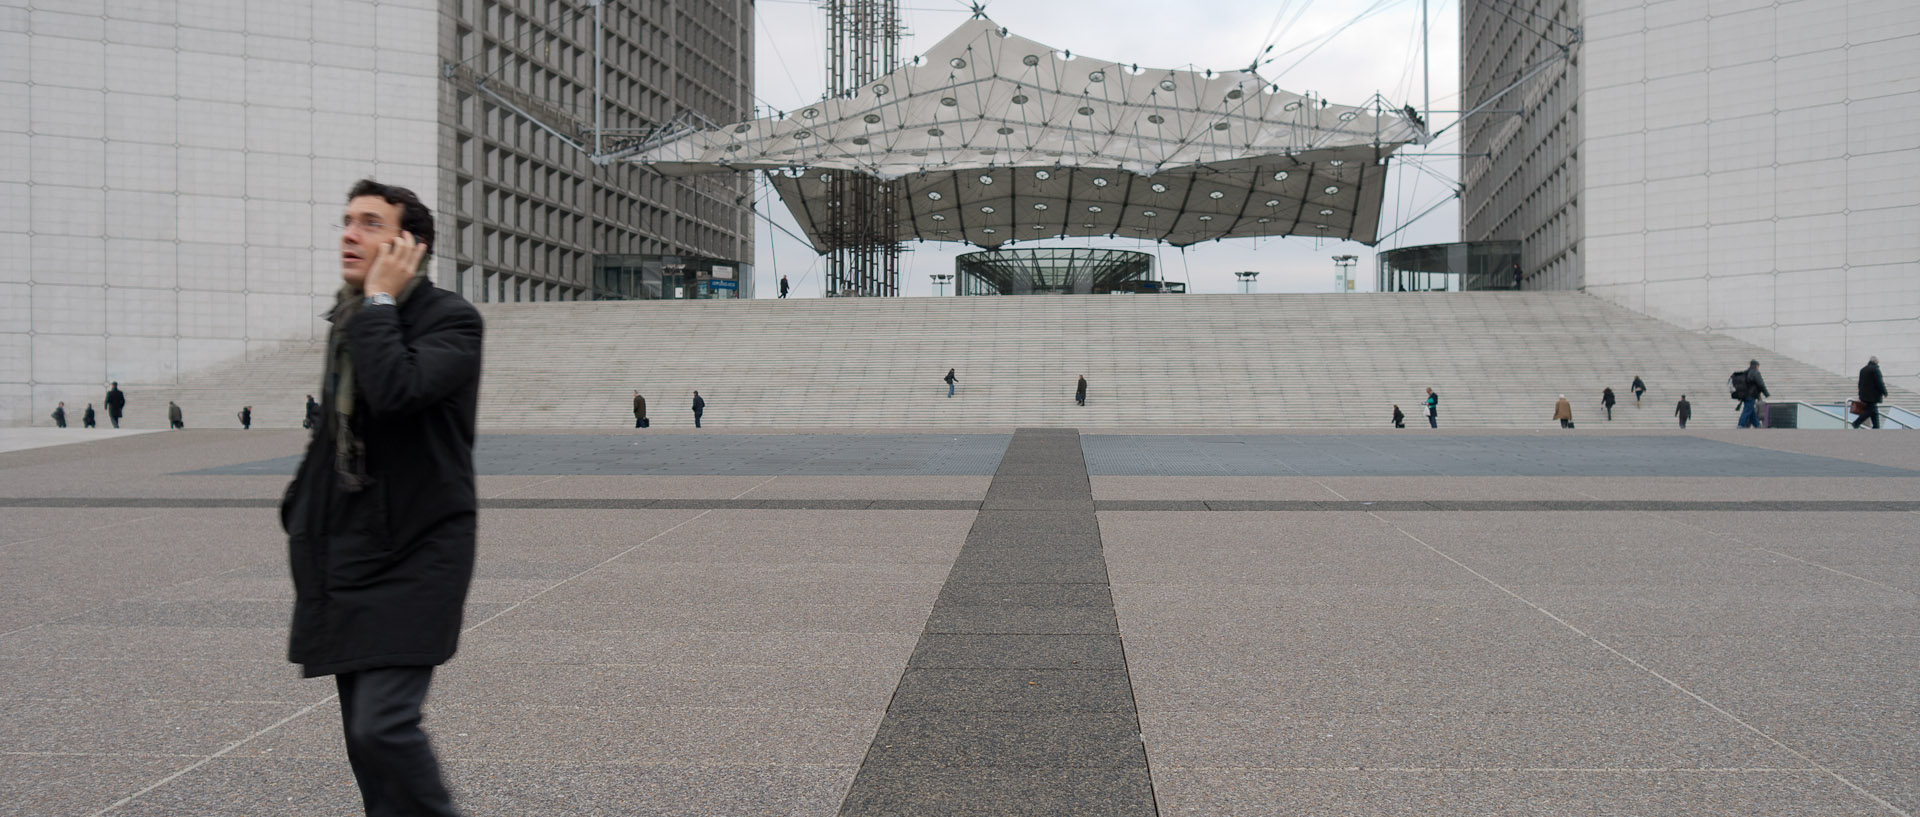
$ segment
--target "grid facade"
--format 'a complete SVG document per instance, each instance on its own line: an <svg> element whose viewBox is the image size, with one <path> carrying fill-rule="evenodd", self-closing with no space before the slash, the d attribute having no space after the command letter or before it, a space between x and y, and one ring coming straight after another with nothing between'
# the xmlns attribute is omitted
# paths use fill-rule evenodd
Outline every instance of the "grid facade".
<svg viewBox="0 0 1920 817"><path fill-rule="evenodd" d="M636 137L687 110L719 123L751 117L752 7L746 0L641 0L607 3L603 9L604 42L597 44L593 8L580 0L445 0L441 46L451 77L441 97L441 210L448 222L445 252L452 286L475 302L577 300L592 298L595 255L689 255L749 261L752 250L751 180L742 176L672 180L625 163L597 166L582 152L479 89L479 83L591 150ZM610 136L595 145L596 44L605 50L601 123Z"/></svg>
<svg viewBox="0 0 1920 817"><path fill-rule="evenodd" d="M1579 245L1582 235L1578 195L1583 176L1577 150L1581 133L1578 59L1561 61L1491 103L1489 111L1463 121L1461 236L1467 242L1522 241L1523 289L1578 289L1584 284ZM1556 56L1572 29L1579 27L1582 0L1465 0L1460 17L1463 48L1460 82L1462 110L1471 110L1507 88L1535 66Z"/></svg>

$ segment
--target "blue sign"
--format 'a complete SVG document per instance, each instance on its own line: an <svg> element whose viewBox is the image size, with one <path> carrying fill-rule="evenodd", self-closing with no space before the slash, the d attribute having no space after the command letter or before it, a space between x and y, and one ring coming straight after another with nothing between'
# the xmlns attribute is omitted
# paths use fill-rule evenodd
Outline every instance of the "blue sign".
<svg viewBox="0 0 1920 817"><path fill-rule="evenodd" d="M720 290L738 290L738 282L734 281L720 281L717 280L709 282L710 289Z"/></svg>

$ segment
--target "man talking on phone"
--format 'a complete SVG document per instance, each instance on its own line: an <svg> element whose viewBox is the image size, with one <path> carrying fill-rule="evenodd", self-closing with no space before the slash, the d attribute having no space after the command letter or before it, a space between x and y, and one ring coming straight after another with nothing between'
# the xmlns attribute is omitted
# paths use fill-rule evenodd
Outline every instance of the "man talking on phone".
<svg viewBox="0 0 1920 817"><path fill-rule="evenodd" d="M476 496L472 456L483 333L478 310L456 294L435 288L424 273L434 240L433 215L412 191L364 179L352 187L341 223L340 256L343 285L332 311L319 408L307 452L280 508L296 595L288 656L309 677L332 675L336 679L347 753L369 817L457 814L420 718L434 668L453 657L461 630L462 610L475 564Z"/></svg>

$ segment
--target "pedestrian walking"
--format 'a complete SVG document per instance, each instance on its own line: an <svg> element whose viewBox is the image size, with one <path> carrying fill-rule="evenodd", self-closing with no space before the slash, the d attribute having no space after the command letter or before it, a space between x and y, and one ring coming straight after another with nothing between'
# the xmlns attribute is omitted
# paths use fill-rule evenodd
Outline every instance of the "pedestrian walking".
<svg viewBox="0 0 1920 817"><path fill-rule="evenodd" d="M948 398L953 398L957 383L956 369L951 368L943 379L949 387Z"/></svg>
<svg viewBox="0 0 1920 817"><path fill-rule="evenodd" d="M96 413L93 405L88 403L82 417L83 427L89 429L96 428Z"/></svg>
<svg viewBox="0 0 1920 817"><path fill-rule="evenodd" d="M63 402L59 402L51 415L57 428L67 428L67 417Z"/></svg>
<svg viewBox="0 0 1920 817"><path fill-rule="evenodd" d="M646 402L643 396L636 389L633 393L633 410L636 428L649 428L650 422L646 416Z"/></svg>
<svg viewBox="0 0 1920 817"><path fill-rule="evenodd" d="M1431 428L1437 429L1437 411L1438 397L1432 388L1428 387L1426 390L1425 405L1427 418Z"/></svg>
<svg viewBox="0 0 1920 817"><path fill-rule="evenodd" d="M1601 403L1605 409L1607 421L1611 421L1611 412L1617 401L1614 393L1610 387L1604 387Z"/></svg>
<svg viewBox="0 0 1920 817"><path fill-rule="evenodd" d="M1558 398L1553 415L1553 419L1558 420L1562 429L1573 429L1574 425L1570 403L1565 395L1561 394Z"/></svg>
<svg viewBox="0 0 1920 817"><path fill-rule="evenodd" d="M783 299L787 298L790 290L790 287L787 276L783 274L779 280L778 291L778 298Z"/></svg>
<svg viewBox="0 0 1920 817"><path fill-rule="evenodd" d="M409 190L363 179L350 192L340 239L342 287L330 315L318 423L281 507L295 596L287 656L309 677L334 675L347 752L368 815L457 816L420 717L435 667L454 656L475 561L477 505L473 453L483 337L482 319L472 304L430 283L424 271L435 233L431 211Z"/></svg>
<svg viewBox="0 0 1920 817"><path fill-rule="evenodd" d="M1684 393L1675 407L1674 415L1678 418L1679 427L1684 430L1688 421L1691 416L1691 406Z"/></svg>
<svg viewBox="0 0 1920 817"><path fill-rule="evenodd" d="M1870 419L1872 428L1877 430L1881 427L1878 406L1888 394L1877 357L1875 356L1860 370L1857 387L1857 397L1862 406L1858 412L1859 416L1851 424L1852 428L1858 428L1866 421Z"/></svg>
<svg viewBox="0 0 1920 817"><path fill-rule="evenodd" d="M1076 386L1075 397L1076 403L1081 406L1085 405L1087 395L1088 385L1084 375L1080 375Z"/></svg>
<svg viewBox="0 0 1920 817"><path fill-rule="evenodd" d="M1737 428L1761 428L1757 408L1759 397L1770 396L1760 372L1757 360L1751 360L1748 369L1733 374L1729 379L1730 392L1733 399L1742 403Z"/></svg>
<svg viewBox="0 0 1920 817"><path fill-rule="evenodd" d="M693 391L692 411L696 428L700 428L702 424L702 419L706 403L697 390Z"/></svg>
<svg viewBox="0 0 1920 817"><path fill-rule="evenodd" d="M244 430L250 430L252 415L251 406L244 406L237 416Z"/></svg>
<svg viewBox="0 0 1920 817"><path fill-rule="evenodd" d="M1393 405L1392 424L1394 428L1405 428L1405 416L1399 405Z"/></svg>
<svg viewBox="0 0 1920 817"><path fill-rule="evenodd" d="M126 404L125 396L115 380L106 394L105 403L110 421L114 428L119 428Z"/></svg>
<svg viewBox="0 0 1920 817"><path fill-rule="evenodd" d="M170 427L175 430L184 429L184 424L183 413L180 407L172 401L169 401L168 415Z"/></svg>
<svg viewBox="0 0 1920 817"><path fill-rule="evenodd" d="M1630 388L1635 398L1636 408L1640 407L1642 397L1647 390L1645 383L1640 376L1636 375L1633 379Z"/></svg>
<svg viewBox="0 0 1920 817"><path fill-rule="evenodd" d="M318 425L320 418L320 407L312 394L307 395L302 428L311 429Z"/></svg>

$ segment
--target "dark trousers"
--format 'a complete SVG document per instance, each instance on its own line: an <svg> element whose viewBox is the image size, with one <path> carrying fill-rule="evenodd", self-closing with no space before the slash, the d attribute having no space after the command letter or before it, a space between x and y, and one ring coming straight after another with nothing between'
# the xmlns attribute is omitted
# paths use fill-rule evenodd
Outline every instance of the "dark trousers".
<svg viewBox="0 0 1920 817"><path fill-rule="evenodd" d="M420 727L421 709L431 681L433 667L387 667L336 675L348 756L369 817L458 817L425 733Z"/></svg>
<svg viewBox="0 0 1920 817"><path fill-rule="evenodd" d="M1575 427L1572 421L1568 419L1559 419L1560 426L1564 429L1569 429Z"/></svg>
<svg viewBox="0 0 1920 817"><path fill-rule="evenodd" d="M1878 430L1881 426L1877 403L1866 403L1864 412L1860 414L1852 424L1852 428L1859 428L1863 422L1871 421L1871 427Z"/></svg>
<svg viewBox="0 0 1920 817"><path fill-rule="evenodd" d="M1684 417L1680 417L1678 422L1681 429L1685 429L1688 419L1689 418Z"/></svg>
<svg viewBox="0 0 1920 817"><path fill-rule="evenodd" d="M110 413L110 419L111 423L114 428L119 428L121 416L119 413Z"/></svg>
<svg viewBox="0 0 1920 817"><path fill-rule="evenodd" d="M1606 417L1607 421L1611 421L1611 410L1613 406L1611 404L1603 405L1606 413Z"/></svg>
<svg viewBox="0 0 1920 817"><path fill-rule="evenodd" d="M1427 418L1431 428L1437 429L1437 413L1428 413Z"/></svg>
<svg viewBox="0 0 1920 817"><path fill-rule="evenodd" d="M701 424L703 412L699 411L694 411L694 419L696 427L697 428L701 427Z"/></svg>

